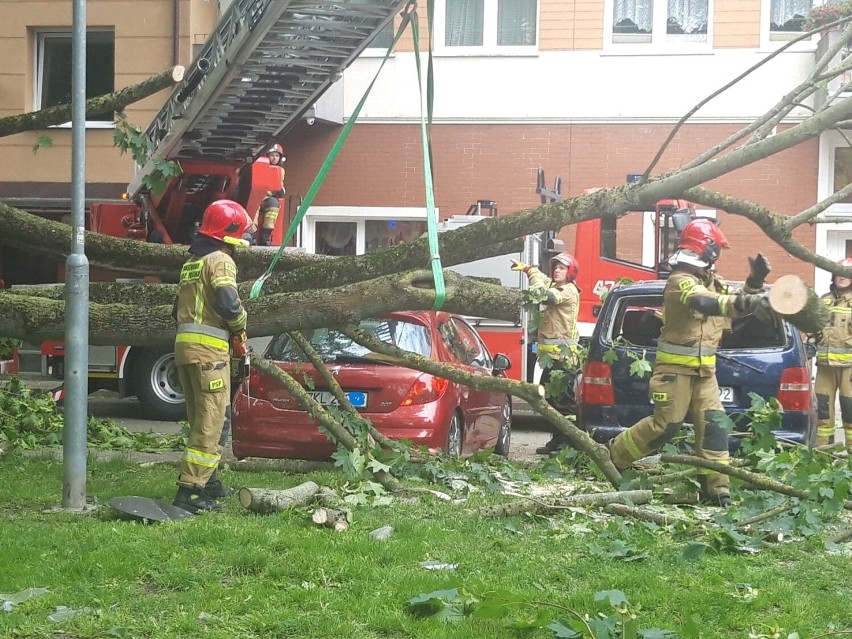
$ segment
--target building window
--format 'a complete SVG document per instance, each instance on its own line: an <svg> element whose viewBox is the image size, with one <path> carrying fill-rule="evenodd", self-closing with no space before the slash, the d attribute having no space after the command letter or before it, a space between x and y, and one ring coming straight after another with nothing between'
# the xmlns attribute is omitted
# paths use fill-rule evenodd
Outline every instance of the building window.
<svg viewBox="0 0 852 639"><path fill-rule="evenodd" d="M37 37L36 91L35 108L39 110L61 104L70 104L72 95L72 36L70 32L38 32ZM114 58L115 48L113 31L88 31L86 37L86 99L114 92ZM114 116L111 111L106 113L87 116L90 121L112 123Z"/></svg>
<svg viewBox="0 0 852 639"><path fill-rule="evenodd" d="M834 149L833 193L845 187L852 182L852 147L844 146L846 147L839 146ZM840 202L846 204L852 203L852 194Z"/></svg>
<svg viewBox="0 0 852 639"><path fill-rule="evenodd" d="M710 0L612 0L610 5L612 12L612 43L653 44L663 44L697 42L705 43L709 41L709 17L711 13Z"/></svg>
<svg viewBox="0 0 852 639"><path fill-rule="evenodd" d="M769 24L770 34L781 33L799 33L803 32L803 25L814 4L812 0L771 0L769 15Z"/></svg>
<svg viewBox="0 0 852 639"><path fill-rule="evenodd" d="M351 255L369 253L416 240L423 236L427 230L425 208L313 206L307 213L303 224L304 232L303 245L309 253L332 255Z"/></svg>
<svg viewBox="0 0 852 639"><path fill-rule="evenodd" d="M443 26L443 38L438 40L450 51L466 48L477 48L481 54L483 49L511 52L513 48L529 49L537 45L538 0L446 0L436 6L436 23L439 29Z"/></svg>

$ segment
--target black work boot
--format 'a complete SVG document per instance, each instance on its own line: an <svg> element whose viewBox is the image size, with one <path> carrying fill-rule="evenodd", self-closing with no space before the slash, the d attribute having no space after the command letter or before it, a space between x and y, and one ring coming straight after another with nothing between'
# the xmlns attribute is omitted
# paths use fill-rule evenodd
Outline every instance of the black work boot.
<svg viewBox="0 0 852 639"><path fill-rule="evenodd" d="M213 498L220 498L232 496L235 490L223 484L219 478L217 472L215 472L210 478L205 485L204 490L207 494L209 496Z"/></svg>
<svg viewBox="0 0 852 639"><path fill-rule="evenodd" d="M183 509L194 514L198 514L202 512L218 512L222 509L221 505L206 492L203 488L197 487L189 487L180 485L174 500L173 505Z"/></svg>
<svg viewBox="0 0 852 639"><path fill-rule="evenodd" d="M562 437L553 436L545 445L536 449L536 454L541 455L551 455L557 453L566 447L567 443Z"/></svg>

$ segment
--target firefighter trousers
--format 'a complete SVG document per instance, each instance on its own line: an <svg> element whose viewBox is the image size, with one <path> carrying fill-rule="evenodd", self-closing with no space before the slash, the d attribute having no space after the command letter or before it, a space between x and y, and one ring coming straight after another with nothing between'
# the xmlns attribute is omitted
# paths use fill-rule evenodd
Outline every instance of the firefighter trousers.
<svg viewBox="0 0 852 639"><path fill-rule="evenodd" d="M649 389L654 405L654 412L617 436L610 444L610 452L614 465L620 469L628 468L633 462L658 450L681 430L688 411L692 415L695 440L695 453L698 457L729 464L728 435L724 425L727 418L719 398L719 390L715 375L704 377L671 373L654 373L649 382ZM698 469L708 498L729 493L729 479L727 475L702 469Z"/></svg>
<svg viewBox="0 0 852 639"><path fill-rule="evenodd" d="M815 383L815 392L817 403L818 426L817 431L817 445L830 444L836 428L835 403L839 392L839 402L847 449L852 449L852 367L836 367L824 365L818 365Z"/></svg>
<svg viewBox="0 0 852 639"><path fill-rule="evenodd" d="M186 449L182 460L178 484L192 488L204 486L216 470L221 458L223 429L227 418L230 401L230 363L225 356L222 361L215 362L195 363L177 366L178 375L186 400L187 415L190 426Z"/></svg>

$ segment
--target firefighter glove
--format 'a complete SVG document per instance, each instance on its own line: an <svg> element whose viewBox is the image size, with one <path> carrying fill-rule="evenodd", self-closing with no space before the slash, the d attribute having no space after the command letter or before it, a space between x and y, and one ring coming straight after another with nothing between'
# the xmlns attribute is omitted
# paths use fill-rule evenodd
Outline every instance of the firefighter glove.
<svg viewBox="0 0 852 639"><path fill-rule="evenodd" d="M758 315L759 319L764 319L760 316L770 312L767 294L753 294L741 293L736 295L733 303L734 309L743 315L752 314Z"/></svg>
<svg viewBox="0 0 852 639"><path fill-rule="evenodd" d="M241 358L246 356L247 350L247 335L245 331L231 335L230 343L233 356Z"/></svg>
<svg viewBox="0 0 852 639"><path fill-rule="evenodd" d="M512 265L510 270L517 271L522 271L528 273L530 269L530 266L522 262L512 259L510 261Z"/></svg>
<svg viewBox="0 0 852 639"><path fill-rule="evenodd" d="M771 266L769 260L762 253L758 253L755 257L748 257L750 273L746 281L746 286L752 289L757 290L763 287L766 276L771 272Z"/></svg>

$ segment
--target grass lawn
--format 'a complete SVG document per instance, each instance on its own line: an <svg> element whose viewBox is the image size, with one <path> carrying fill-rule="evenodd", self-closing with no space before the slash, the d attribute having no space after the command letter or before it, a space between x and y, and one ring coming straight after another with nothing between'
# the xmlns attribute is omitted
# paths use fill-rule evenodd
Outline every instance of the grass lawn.
<svg viewBox="0 0 852 639"><path fill-rule="evenodd" d="M830 555L818 538L768 545L755 554L707 553L692 561L681 556L687 543L646 524L577 509L549 517L480 518L471 509L510 498L476 493L458 505L426 497L394 500L389 506L355 506L350 530L340 533L314 526L305 510L265 516L251 514L230 497L226 513L200 516L178 523L149 525L115 519L106 505L90 516L44 512L60 502L62 465L51 457L0 457L0 592L8 595L30 588L46 588L49 592L0 612L0 637L298 638L457 638L573 636L546 628L520 629L507 625L514 620L534 618L540 609L551 619L571 619L568 609L584 614L614 614L609 602L595 600L596 591L620 590L638 610L638 627L669 630L682 637L721 638L760 636L786 638L795 631L801 639L830 636L843 628L852 635L852 573L849 556ZM99 461L89 458L88 494L104 505L113 496L133 494L172 500L176 470L166 466L140 467L125 460ZM472 616L449 622L410 613L405 604L417 595L460 586L477 594L502 588L541 605L508 606L491 619ZM225 471L222 478L232 486L287 488L309 479L339 488L343 475L320 472L309 476ZM60 606L88 612L58 623L47 619ZM395 530L387 541L374 540L368 532L388 524ZM454 570L426 570L420 563L429 560L458 565Z"/></svg>

